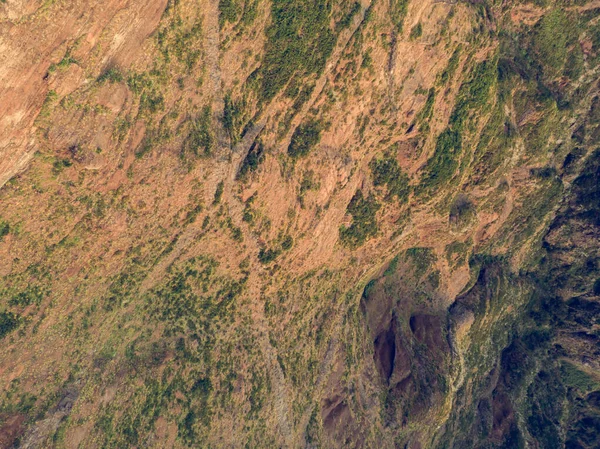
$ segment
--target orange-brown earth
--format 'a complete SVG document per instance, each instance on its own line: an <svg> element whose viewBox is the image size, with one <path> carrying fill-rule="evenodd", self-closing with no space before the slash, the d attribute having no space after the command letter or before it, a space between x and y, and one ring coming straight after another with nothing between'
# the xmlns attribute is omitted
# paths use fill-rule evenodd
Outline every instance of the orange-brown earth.
<svg viewBox="0 0 600 449"><path fill-rule="evenodd" d="M598 7L595 2L548 3L365 1L172 0L85 2L7 0L0 3L0 88L3 100L0 109L0 386L0 447L403 447L545 447L546 434L525 419L524 390L537 399L534 367L527 387L515 387L506 361L534 358L523 338L527 314L547 266L558 266L558 256L540 254L566 242L558 220L580 220L564 207L586 172L598 137ZM556 340L570 353L551 359L578 381L576 394L592 395L600 380L593 354L576 360L589 336L567 334L558 324ZM589 260L597 258L596 228L585 221L564 257L579 247ZM275 40L282 24L277 5L302 25L283 43ZM304 130L313 130L319 136L298 155L292 152ZM594 261L580 287L596 299ZM556 417L564 442L578 426ZM378 182L376 160L383 161L392 176ZM352 216L358 191L364 199L361 215ZM576 295L571 284L559 290L562 300ZM319 44L297 58L296 47ZM576 447L593 447L593 440L579 439ZM322 60L314 58L329 42L331 47Z"/></svg>

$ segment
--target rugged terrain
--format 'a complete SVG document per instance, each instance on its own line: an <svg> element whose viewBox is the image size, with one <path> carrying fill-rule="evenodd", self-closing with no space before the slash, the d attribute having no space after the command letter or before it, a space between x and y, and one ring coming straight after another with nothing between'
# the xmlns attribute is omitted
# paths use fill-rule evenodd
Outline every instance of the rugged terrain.
<svg viewBox="0 0 600 449"><path fill-rule="evenodd" d="M0 448L220 447L269 448L597 448L600 440L600 2L580 0L497 1L335 0L0 0L0 318Z"/></svg>

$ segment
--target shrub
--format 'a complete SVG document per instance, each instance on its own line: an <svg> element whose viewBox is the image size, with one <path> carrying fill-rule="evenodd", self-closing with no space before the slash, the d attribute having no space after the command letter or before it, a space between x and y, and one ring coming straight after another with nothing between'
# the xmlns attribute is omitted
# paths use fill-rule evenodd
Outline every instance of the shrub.
<svg viewBox="0 0 600 449"><path fill-rule="evenodd" d="M240 7L237 0L219 0L219 23L221 27L227 22L232 23L236 23L237 19L240 12Z"/></svg>
<svg viewBox="0 0 600 449"><path fill-rule="evenodd" d="M237 143L246 130L248 128L253 125L252 121L246 123L246 127L244 127L244 122L247 121L247 114L244 112L248 109L246 99L243 97L235 102L229 93L224 97L224 104L223 125L233 144Z"/></svg>
<svg viewBox="0 0 600 449"><path fill-rule="evenodd" d="M336 25L336 30L338 31L342 29L346 28L351 25L353 19L354 19L355 15L359 13L362 5L358 2L354 2L351 8Z"/></svg>
<svg viewBox="0 0 600 449"><path fill-rule="evenodd" d="M491 89L497 79L497 60L483 62L476 67L471 76L469 81L462 84L459 91L457 101L450 118L449 125L437 138L434 155L428 160L422 182L424 187L435 187L450 180L458 167L463 147L462 143L465 127L472 111L487 105Z"/></svg>
<svg viewBox="0 0 600 449"><path fill-rule="evenodd" d="M462 136L458 132L446 129L438 136L434 155L427 161L426 172L423 179L423 183L428 186L435 186L450 179L458 166L458 159L462 150Z"/></svg>
<svg viewBox="0 0 600 449"><path fill-rule="evenodd" d="M275 260L279 255L280 254L280 250L271 248L267 249L261 248L258 255L258 260L263 264L267 264Z"/></svg>
<svg viewBox="0 0 600 449"><path fill-rule="evenodd" d="M539 61L545 68L548 75L555 75L563 68L567 55L567 31L568 25L567 20L563 12L559 9L555 9L544 16L540 21L536 29L533 40L533 46Z"/></svg>

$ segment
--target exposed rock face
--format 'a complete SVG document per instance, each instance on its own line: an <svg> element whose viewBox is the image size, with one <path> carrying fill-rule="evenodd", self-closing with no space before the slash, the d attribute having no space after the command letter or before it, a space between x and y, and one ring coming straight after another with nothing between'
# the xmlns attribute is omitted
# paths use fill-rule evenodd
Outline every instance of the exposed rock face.
<svg viewBox="0 0 600 449"><path fill-rule="evenodd" d="M514 448L598 448L600 401L600 196L600 27L597 1L497 2L266 0L34 1L0 0L0 386L0 447L99 447Z"/></svg>
<svg viewBox="0 0 600 449"><path fill-rule="evenodd" d="M3 99L0 111L0 186L26 167L39 145L35 138L34 123L47 99L54 100L52 92L57 92L59 99L80 88L90 81L88 77L93 76L110 63L126 68L142 54L144 41L154 31L167 4L167 0L148 1L75 1L61 7L55 7L52 2L37 0L24 1L14 0L1 5L2 24L0 30L2 67L0 71L0 93ZM48 70L72 59L73 68L57 77L51 76Z"/></svg>

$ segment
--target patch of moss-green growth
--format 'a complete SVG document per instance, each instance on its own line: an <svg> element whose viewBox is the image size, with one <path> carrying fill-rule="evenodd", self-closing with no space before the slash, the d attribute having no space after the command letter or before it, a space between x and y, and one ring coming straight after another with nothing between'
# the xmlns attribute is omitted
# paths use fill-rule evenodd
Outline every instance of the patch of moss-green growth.
<svg viewBox="0 0 600 449"><path fill-rule="evenodd" d="M56 64L51 64L48 69L48 72L51 73L64 70L73 64L77 64L77 60L72 57L71 54L71 49L69 49L61 60L61 61Z"/></svg>
<svg viewBox="0 0 600 449"><path fill-rule="evenodd" d="M370 238L377 234L378 228L376 216L377 212L380 208L380 204L371 196L365 199L361 190L357 190L350 202L347 208L347 213L352 216L352 223L347 227L343 225L339 229L340 240L343 245L350 248L357 248Z"/></svg>
<svg viewBox="0 0 600 449"><path fill-rule="evenodd" d="M213 205L218 205L221 201L224 190L224 182L220 181L217 185L215 192L213 201Z"/></svg>
<svg viewBox="0 0 600 449"><path fill-rule="evenodd" d="M384 272L384 276L388 277L392 275L396 272L400 258L397 254L390 262L386 268Z"/></svg>
<svg viewBox="0 0 600 449"><path fill-rule="evenodd" d="M72 166L72 161L66 158L62 158L64 159L58 159L53 162L52 169L53 174L56 175L61 174L64 169Z"/></svg>
<svg viewBox="0 0 600 449"><path fill-rule="evenodd" d="M261 248L258 255L258 260L263 264L268 264L275 260L279 255L280 254L280 250L279 249L269 248Z"/></svg>
<svg viewBox="0 0 600 449"><path fill-rule="evenodd" d="M9 306L14 306L23 307L28 306L32 304L39 305L43 299L48 293L46 290L34 285L28 285L24 290L12 293L8 302Z"/></svg>
<svg viewBox="0 0 600 449"><path fill-rule="evenodd" d="M245 180L249 174L255 172L263 161L264 159L264 147L261 142L255 142L251 147L241 166L236 179Z"/></svg>
<svg viewBox="0 0 600 449"><path fill-rule="evenodd" d="M427 132L429 129L429 121L432 117L435 100L436 92L434 87L429 89L427 98L425 103L423 107L417 116L416 121L419 125L419 130L422 132Z"/></svg>
<svg viewBox="0 0 600 449"><path fill-rule="evenodd" d="M320 188L320 183L315 180L314 172L311 170L307 170L304 174L301 182L300 183L299 192L297 198L299 202L301 207L304 208L306 203L304 202L305 196L308 191L317 190Z"/></svg>
<svg viewBox="0 0 600 449"><path fill-rule="evenodd" d="M412 262L416 270L417 276L422 276L435 262L437 258L431 248L417 247L406 249L406 255Z"/></svg>
<svg viewBox="0 0 600 449"><path fill-rule="evenodd" d="M258 6L259 0L246 0L244 4L244 9L240 21L241 24L247 26L251 25L255 20L258 14Z"/></svg>
<svg viewBox="0 0 600 449"><path fill-rule="evenodd" d="M319 142L320 138L321 126L315 121L311 121L297 127L293 134L287 151L289 156L293 158L298 158L307 155L313 147L314 148Z"/></svg>
<svg viewBox="0 0 600 449"><path fill-rule="evenodd" d="M0 220L0 240L3 240L5 236L9 234L10 230L10 226L9 223L3 220Z"/></svg>
<svg viewBox="0 0 600 449"><path fill-rule="evenodd" d="M20 316L12 312L4 311L0 313L0 339L4 338L8 334L14 330L18 327L21 321Z"/></svg>
<svg viewBox="0 0 600 449"><path fill-rule="evenodd" d="M424 176L421 184L428 187L433 187L445 182L453 176L459 164L459 158L462 152L462 135L459 133L450 129L446 129L437 138L434 155L428 160Z"/></svg>
<svg viewBox="0 0 600 449"><path fill-rule="evenodd" d="M246 107L246 103L243 99L237 102L233 100L230 94L227 94L224 99L224 106L223 125L233 144L237 143L241 134L244 116L244 111Z"/></svg>
<svg viewBox="0 0 600 449"><path fill-rule="evenodd" d="M415 40L421 37L422 35L422 25L420 21L419 23L412 28L410 32L409 38L412 40Z"/></svg>
<svg viewBox="0 0 600 449"><path fill-rule="evenodd" d="M40 117L45 118L49 116L51 111L52 107L58 98L58 95L55 90L49 90L43 104L39 114Z"/></svg>
<svg viewBox="0 0 600 449"><path fill-rule="evenodd" d="M186 27L181 17L176 12L167 25L160 30L156 35L157 46L160 50L164 64L170 63L173 59L181 63L189 74L196 65L202 55L201 47L202 27L201 19L198 19Z"/></svg>
<svg viewBox="0 0 600 449"><path fill-rule="evenodd" d="M355 16L360 12L361 6L360 2L355 1L351 6L349 10L345 13L341 20L336 24L336 31L341 31L341 30L350 26Z"/></svg>
<svg viewBox="0 0 600 449"><path fill-rule="evenodd" d="M274 244L272 248L261 248L258 255L258 260L263 264L268 264L272 262L280 255L285 251L289 251L293 246L293 239L290 235L280 236L279 241Z"/></svg>
<svg viewBox="0 0 600 449"><path fill-rule="evenodd" d="M147 89L143 91L140 97L140 102L139 107L138 114L143 117L147 117L155 114L164 110L164 98L161 92L156 89L152 88L153 89Z"/></svg>
<svg viewBox="0 0 600 449"><path fill-rule="evenodd" d="M100 84L107 82L111 84L123 82L124 78L122 73L118 67L111 67L103 71L97 79L97 82Z"/></svg>
<svg viewBox="0 0 600 449"><path fill-rule="evenodd" d="M467 195L460 193L456 197L452 203L450 209L449 215L449 219L450 223L459 226L467 224L473 217L476 212L474 204L470 200Z"/></svg>
<svg viewBox="0 0 600 449"><path fill-rule="evenodd" d="M456 241L451 243L446 246L445 251L446 259L450 267L455 267L460 266L466 263L470 244L469 242L460 242Z"/></svg>
<svg viewBox="0 0 600 449"><path fill-rule="evenodd" d="M267 41L265 47L265 54L261 67L255 75L259 78L258 86L258 94L260 102L270 101L288 82L294 75L302 79L314 73L318 74L324 69L325 64L335 45L336 35L330 26L332 9L331 2L323 0L273 0L271 4L271 24L266 31Z"/></svg>
<svg viewBox="0 0 600 449"><path fill-rule="evenodd" d="M210 106L205 106L195 119L190 121L189 124L190 129L187 137L183 144L182 153L182 157L189 153L193 154L194 156L207 157L211 155L214 144L214 138L211 126L211 110Z"/></svg>
<svg viewBox="0 0 600 449"><path fill-rule="evenodd" d="M559 73L564 66L567 54L568 30L568 21L564 13L561 9L557 8L544 15L537 25L533 38L533 47L537 57L536 59L544 66L545 71L549 76L553 76Z"/></svg>
<svg viewBox="0 0 600 449"><path fill-rule="evenodd" d="M566 361L562 361L561 366L561 378L566 385L579 390L584 394L599 387L597 380L571 363Z"/></svg>
<svg viewBox="0 0 600 449"><path fill-rule="evenodd" d="M459 63L460 59L460 55L462 48L460 44L455 50L450 58L446 67L444 71L439 75L438 82L441 86L444 86L451 80L455 73Z"/></svg>
<svg viewBox="0 0 600 449"><path fill-rule="evenodd" d="M409 0L390 0L390 17L393 24L396 32L403 32L404 20L407 14L408 8Z"/></svg>
<svg viewBox="0 0 600 449"><path fill-rule="evenodd" d="M222 28L226 23L235 23L240 15L241 9L238 0L219 0L219 23Z"/></svg>
<svg viewBox="0 0 600 449"><path fill-rule="evenodd" d="M469 80L461 85L455 107L450 118L448 127L438 136L434 154L427 162L422 180L421 187L426 188L436 187L451 180L460 164L460 160L463 150L463 134L468 131L467 126L472 111L483 109L487 106L491 90L497 79L497 60L491 60L480 63L473 72Z"/></svg>
<svg viewBox="0 0 600 449"><path fill-rule="evenodd" d="M397 161L393 156L388 154L381 159L373 159L369 165L372 173L373 183L375 187L386 187L387 191L385 198L390 202L395 196L399 202L403 202L407 199L410 191L409 180L408 176L401 170Z"/></svg>

